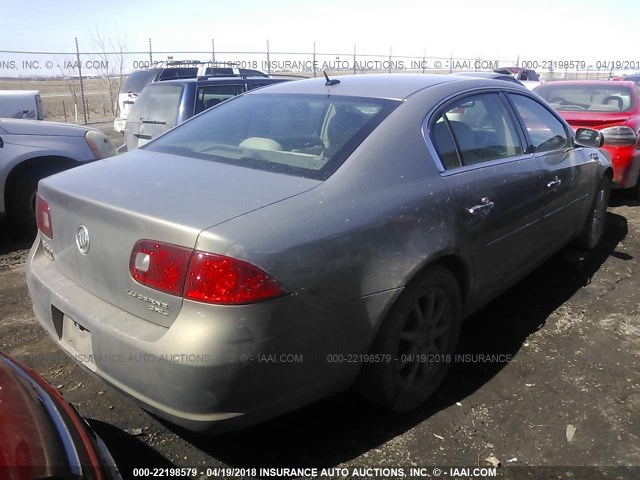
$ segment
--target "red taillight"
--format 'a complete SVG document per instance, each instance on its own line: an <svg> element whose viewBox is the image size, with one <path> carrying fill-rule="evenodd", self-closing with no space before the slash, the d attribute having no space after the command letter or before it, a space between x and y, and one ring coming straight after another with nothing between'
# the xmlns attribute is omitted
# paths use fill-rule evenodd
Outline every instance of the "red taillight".
<svg viewBox="0 0 640 480"><path fill-rule="evenodd" d="M263 271L248 263L229 257L196 251L193 256L190 263L184 293L185 298L208 303L231 305L246 304L277 297L288 293L280 284Z"/></svg>
<svg viewBox="0 0 640 480"><path fill-rule="evenodd" d="M131 254L129 264L131 276L139 283L154 289L196 301L215 304L232 305L247 304L284 295L288 292L276 281L260 269L246 262L229 257L193 250L183 247L150 240L140 240L135 244Z"/></svg>
<svg viewBox="0 0 640 480"><path fill-rule="evenodd" d="M38 194L36 197L36 201L35 210L37 227L44 235L50 239L53 239L53 232L50 209L47 202Z"/></svg>
<svg viewBox="0 0 640 480"><path fill-rule="evenodd" d="M134 246L130 258L129 264L131 276L141 284L163 292L175 295L182 295L187 270L193 250L175 245L147 240L140 240Z"/></svg>

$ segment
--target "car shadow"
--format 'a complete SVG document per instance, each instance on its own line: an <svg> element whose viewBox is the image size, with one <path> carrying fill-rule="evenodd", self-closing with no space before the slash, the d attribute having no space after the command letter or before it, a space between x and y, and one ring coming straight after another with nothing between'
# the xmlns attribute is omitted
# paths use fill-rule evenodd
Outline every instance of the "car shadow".
<svg viewBox="0 0 640 480"><path fill-rule="evenodd" d="M30 248L36 235L23 233L19 230L10 222L6 219L0 219L0 255L2 255L14 252L18 250L25 250Z"/></svg>
<svg viewBox="0 0 640 480"><path fill-rule="evenodd" d="M566 247L505 293L468 319L463 326L457 355L490 355L498 360L493 362L477 361L454 362L448 376L436 395L418 410L402 415L390 413L371 405L348 391L256 426L232 433L216 436L205 436L191 433L163 423L198 449L233 467L273 467L277 466L322 467L334 466L355 458L416 426L439 411L459 402L484 385L501 371L522 347L529 335L543 327L550 314L591 281L592 277L609 256L614 255L617 246L627 235L627 221L623 216L607 213L607 229L598 248L588 252Z"/></svg>
<svg viewBox="0 0 640 480"><path fill-rule="evenodd" d="M136 478L133 474L133 468L167 468L174 467L175 465L149 446L135 437L116 427L107 423L97 420L88 418L87 421L95 433L103 440L115 462L124 480Z"/></svg>
<svg viewBox="0 0 640 480"><path fill-rule="evenodd" d="M609 206L611 207L630 206L640 206L640 198L636 194L636 188L631 190L613 190L610 197Z"/></svg>

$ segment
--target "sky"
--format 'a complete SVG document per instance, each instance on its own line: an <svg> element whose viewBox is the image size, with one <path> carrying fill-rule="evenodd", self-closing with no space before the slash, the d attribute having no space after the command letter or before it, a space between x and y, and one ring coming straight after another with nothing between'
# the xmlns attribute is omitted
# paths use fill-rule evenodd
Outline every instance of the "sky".
<svg viewBox="0 0 640 480"><path fill-rule="evenodd" d="M221 53L247 51L264 52L268 39L271 52L312 52L314 41L318 53L342 54L341 58L351 60L354 48L358 54L389 56L446 57L496 59L503 62L583 60L592 65L612 60L635 62L635 69L640 69L640 54L634 39L640 23L640 3L617 0L605 2L590 0L540 0L523 2L496 0L471 1L461 0L420 1L358 0L335 0L205 1L183 0L170 2L139 0L112 0L95 5L90 1L71 0L58 2L34 0L27 2L12 2L11 11L3 14L3 27L0 31L0 76L11 70L23 72L23 61L39 60L40 70L45 57L32 54L9 54L4 51L74 52L76 36L82 51L94 51L96 32L114 43L123 43L130 52L148 52L151 38L155 61L168 58L162 51L210 51L213 38L218 60L265 60L265 54L242 55ZM148 60L148 53L127 55L128 62ZM177 59L193 58L195 55L173 55ZM271 59L291 59L295 57L274 55Z"/></svg>

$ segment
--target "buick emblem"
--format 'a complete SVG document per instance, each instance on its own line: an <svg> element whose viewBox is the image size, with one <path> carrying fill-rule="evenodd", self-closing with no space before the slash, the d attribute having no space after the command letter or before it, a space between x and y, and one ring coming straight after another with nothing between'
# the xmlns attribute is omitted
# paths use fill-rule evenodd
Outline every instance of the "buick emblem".
<svg viewBox="0 0 640 480"><path fill-rule="evenodd" d="M88 253L90 246L90 242L88 229L84 225L80 225L77 232L76 237L76 243L81 253L86 255Z"/></svg>

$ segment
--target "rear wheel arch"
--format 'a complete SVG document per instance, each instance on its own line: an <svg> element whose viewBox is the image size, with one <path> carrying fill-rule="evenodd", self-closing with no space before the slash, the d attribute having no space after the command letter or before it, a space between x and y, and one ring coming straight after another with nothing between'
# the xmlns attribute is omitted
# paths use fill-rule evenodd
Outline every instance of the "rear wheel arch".
<svg viewBox="0 0 640 480"><path fill-rule="evenodd" d="M62 156L41 156L24 160L14 166L7 176L4 187L4 198L6 215L23 229L29 231L35 231L35 224L32 218L24 218L28 212L25 202L31 203L31 198L40 179L81 164L70 158Z"/></svg>
<svg viewBox="0 0 640 480"><path fill-rule="evenodd" d="M405 288L412 283L432 270L441 267L449 271L455 278L457 282L461 297L461 308L464 313L468 301L471 285L471 275L469 267L465 261L459 255L448 253L432 259L421 266L413 273L405 284Z"/></svg>
<svg viewBox="0 0 640 480"><path fill-rule="evenodd" d="M434 269L442 267L447 270L453 275L457 282L461 298L461 309L464 314L470 296L471 282L470 270L466 262L461 258L454 254L448 253L441 256L434 258L419 266L415 270L404 283L404 287L400 289L397 295L388 303L375 327L372 338L373 339L390 310L398 300L398 297L404 289Z"/></svg>
<svg viewBox="0 0 640 480"><path fill-rule="evenodd" d="M60 156L42 156L40 157L35 157L23 160L12 168L7 177L4 190L5 194L5 201L7 200L8 192L15 186L15 182L26 174L41 171L47 172L52 171L61 171L81 164L80 163L68 157Z"/></svg>
<svg viewBox="0 0 640 480"><path fill-rule="evenodd" d="M456 347L464 306L463 299L468 295L462 291L467 283L464 261L454 256L446 256L435 260L420 268L390 305L382 319L368 351L378 363L363 363L354 388L368 400L395 411L407 411L416 408L434 393L446 374Z"/></svg>

